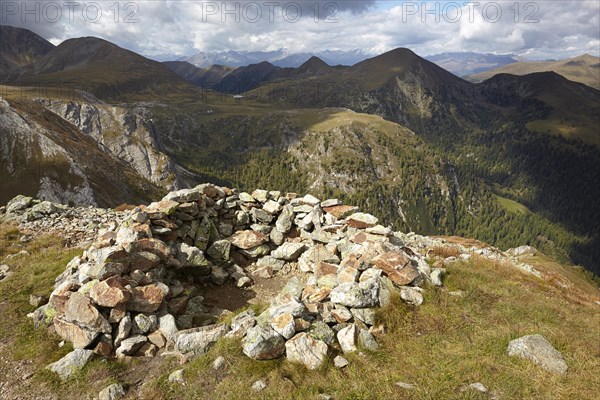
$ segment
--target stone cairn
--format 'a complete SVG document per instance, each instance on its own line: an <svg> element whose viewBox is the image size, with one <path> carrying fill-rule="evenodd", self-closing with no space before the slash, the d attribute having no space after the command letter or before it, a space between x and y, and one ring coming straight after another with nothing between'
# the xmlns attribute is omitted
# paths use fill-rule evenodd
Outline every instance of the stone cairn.
<svg viewBox="0 0 600 400"><path fill-rule="evenodd" d="M61 338L72 343L79 356L153 356L159 352L174 351L187 357L204 353L218 339L225 336L242 339L243 354L254 359L272 359L284 356L311 369L320 368L330 352L345 353L362 349L375 350L378 346L376 337L383 332L376 320L376 309L388 305L395 293L406 302L417 305L423 302L421 286L427 282L441 286L442 269L431 270L421 255L405 247L399 233L378 224L377 218L334 199L322 201L311 195L282 194L275 191L256 190L251 194L209 184L203 184L194 188L171 192L160 201L135 209L120 223L99 231L96 240L82 255L74 258L58 278L48 302L29 315L36 325L50 325ZM277 274L291 274L291 278L265 311L257 316L250 308L235 316L229 324L217 323L218 315L203 304L202 285L224 285L229 279L240 288L251 286L255 278L267 279Z"/></svg>

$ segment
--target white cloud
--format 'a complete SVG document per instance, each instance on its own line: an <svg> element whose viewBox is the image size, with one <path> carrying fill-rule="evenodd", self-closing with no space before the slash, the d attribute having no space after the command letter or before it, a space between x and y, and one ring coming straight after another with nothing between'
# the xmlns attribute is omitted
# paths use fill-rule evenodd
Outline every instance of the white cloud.
<svg viewBox="0 0 600 400"><path fill-rule="evenodd" d="M514 1L480 2L479 6L470 9L463 0L455 3L462 5L460 19L455 23L447 21L457 18L456 7L452 7L447 15L428 14L423 11L448 7L448 2L347 1L319 2L319 18L315 20L314 0L296 1L303 15L296 23L291 22L295 15L296 6L285 7L289 0L280 0L280 6L273 9L273 21L269 20L271 10L262 0L258 2L262 15L258 21L250 22L257 14L243 2L227 1L226 5L222 2L159 0L134 2L134 8L127 2L89 2L79 0L80 6L75 9L73 22L68 22L67 9L63 7L63 18L52 24L42 12L40 23L20 12L14 13L3 7L2 24L25 27L56 43L69 38L85 36L99 36L131 50L150 56L158 54L188 55L201 51L240 50L273 50L286 47L290 52L319 51L328 49L347 50L359 48L373 55L397 47L408 47L423 56L445 51L465 51L511 53L537 58L564 58L587 52L596 55L600 53L599 45L600 3L595 0L519 2L519 13L515 16ZM102 16L95 24L82 16L87 5L87 16L93 15L88 6L93 3L102 5ZM237 10L239 22L234 21L235 16L222 14L224 8ZM491 20L496 14L495 4L500 4L502 15L496 22ZM324 21L330 11L335 11L335 24ZM120 7L115 23L114 4ZM528 23L524 21L527 16L540 22ZM138 22L123 22L128 16ZM30 5L43 2L27 0ZM22 8L22 0L13 3ZM2 7L11 2L3 1Z"/></svg>

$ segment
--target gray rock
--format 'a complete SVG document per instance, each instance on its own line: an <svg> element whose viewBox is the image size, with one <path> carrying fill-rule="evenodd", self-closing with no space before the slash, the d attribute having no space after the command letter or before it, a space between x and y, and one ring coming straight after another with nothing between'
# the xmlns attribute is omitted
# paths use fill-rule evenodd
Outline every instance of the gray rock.
<svg viewBox="0 0 600 400"><path fill-rule="evenodd" d="M303 332L296 335L285 343L287 361L303 364L307 368L312 370L320 368L323 364L327 355L328 347L324 342L315 339L309 335Z"/></svg>
<svg viewBox="0 0 600 400"><path fill-rule="evenodd" d="M508 347L508 356L516 356L530 360L537 364L545 370L562 375L566 374L568 367L561 353L554 348L544 337L538 334L529 335L510 341Z"/></svg>
<svg viewBox="0 0 600 400"><path fill-rule="evenodd" d="M184 354L189 353L196 355L203 354L219 339L228 333L229 329L226 324L217 324L181 331L176 334L175 345L175 350L176 350Z"/></svg>
<svg viewBox="0 0 600 400"><path fill-rule="evenodd" d="M79 349L75 349L59 360L47 366L46 368L58 374L62 379L66 379L76 372L80 370L91 360L95 353L91 350Z"/></svg>
<svg viewBox="0 0 600 400"><path fill-rule="evenodd" d="M373 307L379 305L379 285L378 280L372 278L358 283L352 282L342 283L333 289L330 294L330 298L333 303L340 304L349 307L358 308Z"/></svg>
<svg viewBox="0 0 600 400"><path fill-rule="evenodd" d="M175 246L177 251L177 258L183 267L208 266L208 262L205 258L203 252L199 248L194 246L190 246L185 243L180 243Z"/></svg>
<svg viewBox="0 0 600 400"><path fill-rule="evenodd" d="M483 384L480 382L476 382L470 384L465 387L464 387L463 391L468 390L474 390L483 393L487 393L488 391L487 387Z"/></svg>
<svg viewBox="0 0 600 400"><path fill-rule="evenodd" d="M252 203L256 202L256 198L255 200L250 194L245 192L241 192L238 196L241 201L245 202Z"/></svg>
<svg viewBox="0 0 600 400"><path fill-rule="evenodd" d="M349 363L348 360L340 355L339 355L334 358L334 366L337 368L343 368L350 364Z"/></svg>
<svg viewBox="0 0 600 400"><path fill-rule="evenodd" d="M295 214L291 205L285 205L282 210L276 222L276 228L279 232L283 233L287 233L291 230Z"/></svg>
<svg viewBox="0 0 600 400"><path fill-rule="evenodd" d="M340 330L337 334L337 338L343 352L346 353L357 351L357 345L358 329L355 324L352 324Z"/></svg>
<svg viewBox="0 0 600 400"><path fill-rule="evenodd" d="M248 331L242 342L243 352L248 357L259 360L270 359L274 359L280 357L285 351L285 342L282 336L277 333L271 326L256 326L248 330Z"/></svg>
<svg viewBox="0 0 600 400"><path fill-rule="evenodd" d="M416 306L422 305L423 301L423 297L421 293L416 289L411 287L402 287L400 290L400 294L401 298L407 302Z"/></svg>
<svg viewBox="0 0 600 400"><path fill-rule="evenodd" d="M274 299L270 306L265 313L271 318L281 314L288 313L292 314L295 317L299 317L304 313L305 309L304 304L298 301L292 294L286 293L281 293Z"/></svg>
<svg viewBox="0 0 600 400"><path fill-rule="evenodd" d="M272 268L273 271L279 271L284 267L285 263L285 261L276 258L271 256L265 256L261 258L256 262L257 267L261 268L264 267L268 267Z"/></svg>
<svg viewBox="0 0 600 400"><path fill-rule="evenodd" d="M433 285L441 287L443 284L442 280L446 272L446 269L442 268L435 268L431 271L430 276L430 278Z"/></svg>
<svg viewBox="0 0 600 400"><path fill-rule="evenodd" d="M271 251L270 247L266 244L262 244L253 248L240 250L240 254L241 253L245 256L251 259L255 259L268 255Z"/></svg>
<svg viewBox="0 0 600 400"><path fill-rule="evenodd" d="M277 213L282 209L281 205L277 202L272 200L268 200L263 206L263 210L272 215L276 214Z"/></svg>
<svg viewBox="0 0 600 400"><path fill-rule="evenodd" d="M411 390L416 388L416 385L408 383L402 382L398 381L400 382L396 382L395 385L399 387L404 389Z"/></svg>
<svg viewBox="0 0 600 400"><path fill-rule="evenodd" d="M259 392L265 389L267 385L266 384L263 380L259 380L255 382L254 382L251 388L252 388L254 391Z"/></svg>
<svg viewBox="0 0 600 400"><path fill-rule="evenodd" d="M351 308L350 311L356 320L362 321L364 323L368 325L374 325L376 317L376 310L373 308Z"/></svg>
<svg viewBox="0 0 600 400"><path fill-rule="evenodd" d="M174 316L170 314L166 314L159 317L159 330L165 338L169 341L174 342L177 334L178 330Z"/></svg>
<svg viewBox="0 0 600 400"><path fill-rule="evenodd" d="M299 301L301 297L304 287L299 277L295 276L290 278L286 284L281 291L282 294L290 294L295 300Z"/></svg>
<svg viewBox="0 0 600 400"><path fill-rule="evenodd" d="M211 279L215 284L219 285L219 286L224 284L229 276L229 275L226 270L222 266L214 265L212 266L211 267Z"/></svg>
<svg viewBox="0 0 600 400"><path fill-rule="evenodd" d="M285 239L285 234L276 229L272 229L270 233L270 239L275 245L280 246L284 243Z"/></svg>
<svg viewBox="0 0 600 400"><path fill-rule="evenodd" d="M220 260L227 261L230 259L230 255L231 243L229 240L218 240L213 243L207 250L207 255L211 257L216 260Z"/></svg>
<svg viewBox="0 0 600 400"><path fill-rule="evenodd" d="M172 372L168 377L168 382L172 383L176 383L181 385L185 385L185 381L183 377L184 370L183 369L179 369Z"/></svg>
<svg viewBox="0 0 600 400"><path fill-rule="evenodd" d="M147 337L142 335L136 335L122 341L120 345L117 349L115 353L118 356L123 356L132 355L138 351L147 341Z"/></svg>
<svg viewBox="0 0 600 400"><path fill-rule="evenodd" d="M360 329L358 336L358 345L363 349L365 349L371 351L376 351L379 347L379 346L374 337L368 330L364 329Z"/></svg>
<svg viewBox="0 0 600 400"><path fill-rule="evenodd" d="M123 340L124 340L129 336L133 325L131 317L127 315L122 318L117 327L114 345L115 345L115 348L118 348Z"/></svg>
<svg viewBox="0 0 600 400"><path fill-rule="evenodd" d="M22 195L18 195L7 203L6 208L6 214L11 214L19 212L24 210L31 206L34 198Z"/></svg>
<svg viewBox="0 0 600 400"><path fill-rule="evenodd" d="M143 314L139 314L134 317L133 321L132 332L134 334L146 334L156 330L158 326L158 320L157 316L153 314L149 315Z"/></svg>
<svg viewBox="0 0 600 400"><path fill-rule="evenodd" d="M370 214L358 212L353 214L347 218L349 226L362 229L376 226L378 222L378 218L377 218Z"/></svg>
<svg viewBox="0 0 600 400"><path fill-rule="evenodd" d="M294 316L289 313L283 313L285 314L280 314L274 317L271 321L271 327L278 333L286 339L289 339L293 337L295 333L295 327Z"/></svg>
<svg viewBox="0 0 600 400"><path fill-rule="evenodd" d="M328 199L321 202L320 205L322 208L335 206L343 204L342 203L340 200L336 199Z"/></svg>
<svg viewBox="0 0 600 400"><path fill-rule="evenodd" d="M111 384L102 390L99 394L98 400L116 400L125 397L126 393L124 387L120 384Z"/></svg>
<svg viewBox="0 0 600 400"><path fill-rule="evenodd" d="M226 361L224 357L223 356L219 356L213 361L212 366L213 370L218 371L219 371L225 368Z"/></svg>
<svg viewBox="0 0 600 400"><path fill-rule="evenodd" d="M231 326L231 330L226 335L226 337L241 338L245 336L249 329L253 327L256 323L255 315L253 310L247 310L237 315L237 316L232 319Z"/></svg>
<svg viewBox="0 0 600 400"><path fill-rule="evenodd" d="M287 242L273 251L271 255L276 258L288 261L293 261L297 260L302 253L306 247L303 243L297 243Z"/></svg>

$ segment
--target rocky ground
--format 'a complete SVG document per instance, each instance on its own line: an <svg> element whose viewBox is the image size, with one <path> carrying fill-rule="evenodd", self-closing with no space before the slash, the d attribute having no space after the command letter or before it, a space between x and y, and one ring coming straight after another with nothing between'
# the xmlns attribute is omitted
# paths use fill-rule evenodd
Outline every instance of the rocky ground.
<svg viewBox="0 0 600 400"><path fill-rule="evenodd" d="M38 308L29 315L37 329L46 328L72 345L73 351L46 367L66 381L94 359L174 358L184 363L208 352L222 337L240 340L243 354L257 362L285 357L289 362L316 371L331 363L335 368L346 368L351 353L377 352L387 329L377 316L380 309L389 306L396 298L414 308L423 305L425 291L443 287L447 268L475 257L503 264L536 279L557 279L520 259L537 251L525 245L505 252L481 243L457 238L435 238L397 232L379 224L378 218L336 200L261 190L247 193L207 184L170 193L160 201L125 212L92 208L72 208L19 195L2 209L2 219L16 225L26 234L19 239L23 243L48 232L64 237L68 246L88 245L83 254L72 259L56 279L52 295L30 298ZM510 342L506 354L526 358L550 372L565 376L569 368L562 355L542 335L528 335ZM135 393L138 389L114 385L99 394L101 399L114 399ZM13 368L19 374L32 376L25 362L6 361L4 368ZM480 381L464 388L484 393L488 390ZM173 382L184 382L178 369L168 379ZM266 382L256 381L251 388L261 392ZM10 267L6 264L0 279L10 277ZM11 395L10 383L4 382L3 394ZM465 296L461 290L448 292L453 297ZM569 286L569 281L563 278L562 285ZM214 369L221 369L216 359ZM398 382L398 387L411 384Z"/></svg>

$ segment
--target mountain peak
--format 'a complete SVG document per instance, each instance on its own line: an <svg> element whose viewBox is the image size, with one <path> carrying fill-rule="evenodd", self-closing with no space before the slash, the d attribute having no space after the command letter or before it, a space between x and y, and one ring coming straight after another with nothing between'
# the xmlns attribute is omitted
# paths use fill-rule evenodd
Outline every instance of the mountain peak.
<svg viewBox="0 0 600 400"><path fill-rule="evenodd" d="M303 73L316 73L320 71L325 69L329 69L329 65L324 61L320 58L316 56L312 56L298 68L298 72Z"/></svg>

